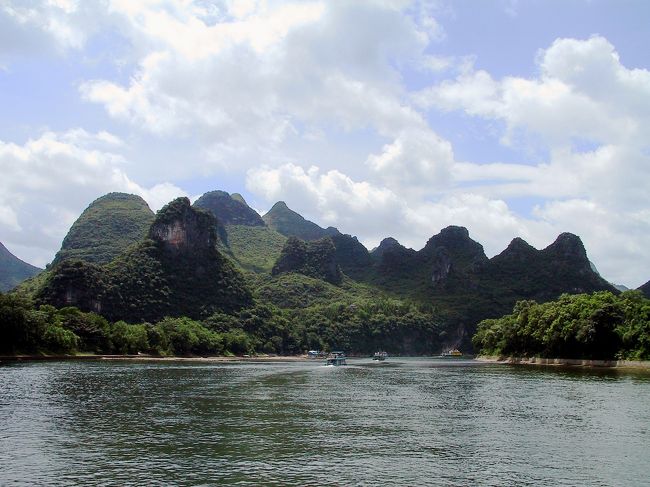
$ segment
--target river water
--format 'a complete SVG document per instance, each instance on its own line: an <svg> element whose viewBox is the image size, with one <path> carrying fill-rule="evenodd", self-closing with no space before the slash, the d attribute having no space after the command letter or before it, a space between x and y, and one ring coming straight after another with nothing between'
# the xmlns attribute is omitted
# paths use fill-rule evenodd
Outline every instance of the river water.
<svg viewBox="0 0 650 487"><path fill-rule="evenodd" d="M381 364L368 359L349 360L347 367L324 367L320 361L281 363L229 363L74 361L0 364L0 485L368 485L621 486L650 485L650 373L609 370L544 368L429 359L390 358Z"/></svg>

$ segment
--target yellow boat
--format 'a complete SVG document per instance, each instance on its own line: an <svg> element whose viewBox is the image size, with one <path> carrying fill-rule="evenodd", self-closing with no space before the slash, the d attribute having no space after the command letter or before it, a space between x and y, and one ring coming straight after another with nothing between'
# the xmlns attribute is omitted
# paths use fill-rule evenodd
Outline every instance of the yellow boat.
<svg viewBox="0 0 650 487"><path fill-rule="evenodd" d="M452 349L442 353L440 356L442 358L462 358L464 354L457 349Z"/></svg>

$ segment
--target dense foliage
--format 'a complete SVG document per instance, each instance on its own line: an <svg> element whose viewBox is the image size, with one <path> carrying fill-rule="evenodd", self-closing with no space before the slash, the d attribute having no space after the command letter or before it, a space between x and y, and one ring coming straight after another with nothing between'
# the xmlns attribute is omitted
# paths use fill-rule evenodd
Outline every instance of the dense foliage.
<svg viewBox="0 0 650 487"><path fill-rule="evenodd" d="M74 307L56 308L50 305L33 306L27 299L15 295L0 295L0 354L36 353L74 353L79 352L125 354L147 353L158 355L208 355L265 353L278 354L297 354L309 349L343 349L351 353L369 354L382 348L392 353L422 354L438 351L444 332L434 312L406 302L384 299L365 300L350 304L346 301L335 301L292 310L259 303L232 313L217 312L198 320L185 317L165 317L153 323L145 322L130 324L122 320L111 323L99 314L81 311Z"/></svg>
<svg viewBox="0 0 650 487"><path fill-rule="evenodd" d="M279 257L272 270L272 275L278 275L283 273L294 272L326 281L333 284L339 284L342 279L342 275L336 259L336 250L332 241L329 237L314 241L304 241L295 237L290 237L285 244Z"/></svg>
<svg viewBox="0 0 650 487"><path fill-rule="evenodd" d="M110 320L155 321L167 316L205 317L217 311L231 312L250 305L252 299L243 277L230 261L221 255L216 248L215 224L214 217L205 212L193 209L186 198L179 198L160 210L149 232L150 237L131 247L108 265L101 266L79 261L66 261L53 268L36 294L37 302L59 307L74 305L85 311L97 311Z"/></svg>
<svg viewBox="0 0 650 487"><path fill-rule="evenodd" d="M490 355L601 359L630 359L645 360L650 359L650 301L638 291L627 291L617 296L610 292L605 291L591 294L563 295L558 300L541 304L531 301L521 301L516 304L513 313L498 319L489 319L481 322L473 339L474 347L482 354Z"/></svg>
<svg viewBox="0 0 650 487"><path fill-rule="evenodd" d="M109 262L130 246L144 238L154 218L154 214L142 198L134 195L121 193L109 193L92 202L73 225L64 240L61 249L55 257L53 264L55 265L66 260L73 259L101 264Z"/></svg>
<svg viewBox="0 0 650 487"><path fill-rule="evenodd" d="M306 241L315 240L340 233L336 228L330 227L325 229L306 219L294 211L288 208L285 202L279 201L262 217L267 226L272 229L287 237L296 237Z"/></svg>
<svg viewBox="0 0 650 487"><path fill-rule="evenodd" d="M263 226L233 225L226 225L223 233L226 237L220 239L220 250L232 256L233 260L244 270L259 273L270 273L273 266L279 257L287 238L270 228Z"/></svg>

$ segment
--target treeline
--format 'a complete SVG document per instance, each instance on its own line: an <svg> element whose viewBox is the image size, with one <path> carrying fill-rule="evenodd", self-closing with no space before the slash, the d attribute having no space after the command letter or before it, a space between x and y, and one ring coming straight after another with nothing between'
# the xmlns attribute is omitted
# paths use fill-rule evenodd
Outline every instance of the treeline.
<svg viewBox="0 0 650 487"><path fill-rule="evenodd" d="M361 301L357 303L337 302L300 309L281 309L268 304L258 304L230 314L218 312L199 320L182 317L167 317L154 323L128 323L124 321L110 322L98 314L83 312L74 307L56 308L49 305L36 306L23 296L15 294L0 295L0 354L65 353L135 354L139 352L163 356L176 355L219 355L264 353L289 355L301 353L309 349L329 350L342 349L352 353L371 353L382 348L393 353L432 354L445 334L432 312L409 303L386 299Z"/></svg>
<svg viewBox="0 0 650 487"><path fill-rule="evenodd" d="M558 300L541 304L531 301L519 301L515 306L512 314L496 319L485 320L480 323L472 341L477 352L487 355L559 358L608 359L650 360L650 302L640 291L627 291L617 295L606 291L590 294L562 295Z"/></svg>

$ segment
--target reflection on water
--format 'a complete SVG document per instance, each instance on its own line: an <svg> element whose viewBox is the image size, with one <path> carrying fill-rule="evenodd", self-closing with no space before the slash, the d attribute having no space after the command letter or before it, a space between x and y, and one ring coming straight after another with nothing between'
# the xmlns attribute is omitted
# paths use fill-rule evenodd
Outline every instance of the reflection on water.
<svg viewBox="0 0 650 487"><path fill-rule="evenodd" d="M200 363L67 362L10 364L0 368L0 485L176 484L191 485L224 484L251 485L373 485L384 483L403 485L588 485L592 486L647 485L650 448L650 374L609 370L514 367L441 360L392 358L382 364L369 360L350 360L348 367L322 367L321 362L208 364Z"/></svg>

